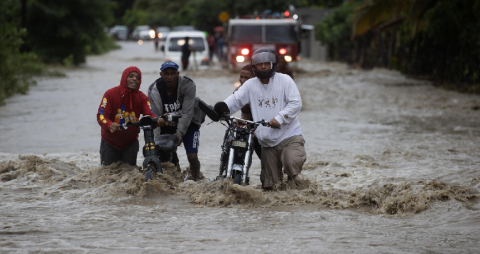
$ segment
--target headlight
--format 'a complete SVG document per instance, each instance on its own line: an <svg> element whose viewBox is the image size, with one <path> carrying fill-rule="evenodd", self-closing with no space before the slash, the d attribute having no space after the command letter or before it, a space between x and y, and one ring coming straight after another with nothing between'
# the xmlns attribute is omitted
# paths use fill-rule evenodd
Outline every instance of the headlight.
<svg viewBox="0 0 480 254"><path fill-rule="evenodd" d="M149 33L149 34L152 39L155 38L155 31L154 30L150 30Z"/></svg>
<svg viewBox="0 0 480 254"><path fill-rule="evenodd" d="M292 61L292 57L288 55L287 54L284 58L286 62L291 62Z"/></svg>
<svg viewBox="0 0 480 254"><path fill-rule="evenodd" d="M238 141L234 140L233 142L232 140L232 147L245 148L247 148L247 142L243 141Z"/></svg>
<svg viewBox="0 0 480 254"><path fill-rule="evenodd" d="M236 59L237 62L244 62L245 61L245 57L243 56L237 56Z"/></svg>

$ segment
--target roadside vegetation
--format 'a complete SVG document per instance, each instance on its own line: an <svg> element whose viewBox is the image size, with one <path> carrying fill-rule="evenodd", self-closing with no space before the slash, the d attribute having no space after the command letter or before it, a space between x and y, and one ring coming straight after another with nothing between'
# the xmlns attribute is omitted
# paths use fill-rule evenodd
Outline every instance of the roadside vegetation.
<svg viewBox="0 0 480 254"><path fill-rule="evenodd" d="M363 1L347 1L334 8L332 14L320 23L316 25L317 39L328 44L330 60L347 62L352 65L366 69L381 67L398 70L405 74L431 80L437 85L450 89L466 92L480 94L480 36L478 32L480 28L480 0L464 0L460 1L444 0L405 0L401 1L381 0L365 0Z"/></svg>
<svg viewBox="0 0 480 254"><path fill-rule="evenodd" d="M23 44L23 38L26 34L26 30L19 27L15 24L13 14L7 11L14 6L8 1L0 1L0 76L1 80L0 85L0 103L1 105L6 98L17 93L25 93L33 82L30 78L32 74L37 74L41 72L42 68L37 59L35 54L31 53L21 52L20 49Z"/></svg>
<svg viewBox="0 0 480 254"><path fill-rule="evenodd" d="M28 33L26 41L32 52L35 52L42 61L48 63L55 63L72 64L76 65L85 62L86 56L90 54L98 54L106 52L115 46L115 42L103 31L108 24L113 22L113 16L111 11L112 3L108 0L71 0L67 1L59 0L37 0L33 1L28 1L27 11L27 29Z"/></svg>
<svg viewBox="0 0 480 254"><path fill-rule="evenodd" d="M104 28L114 22L113 15L110 9L114 6L112 1L106 0L12 0L1 0L0 5L0 79L0 105L4 103L5 99L17 93L23 94L27 92L30 85L36 84L32 77L41 75L60 76L65 75L58 71L53 71L47 66L58 65L66 66L77 65L84 62L88 54L100 54L108 51L116 47L115 41L104 32Z"/></svg>

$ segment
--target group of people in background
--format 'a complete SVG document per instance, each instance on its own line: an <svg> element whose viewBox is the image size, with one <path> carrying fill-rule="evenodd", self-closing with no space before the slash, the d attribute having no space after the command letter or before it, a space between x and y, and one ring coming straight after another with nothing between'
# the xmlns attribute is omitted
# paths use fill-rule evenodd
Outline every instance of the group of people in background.
<svg viewBox="0 0 480 254"><path fill-rule="evenodd" d="M217 57L220 62L225 61L225 57L223 52L225 44L226 43L222 33L218 32L214 34L209 33L207 37L207 41L209 49L209 61L211 62L213 59L215 53Z"/></svg>
<svg viewBox="0 0 480 254"><path fill-rule="evenodd" d="M101 101L97 114L97 120L101 128L100 163L106 166L118 161L122 161L131 165L136 165L139 148L138 136L140 131L138 127L123 130L120 125L129 121L138 121L140 115L155 117L168 113L176 112L182 114L177 125L171 126L161 118L155 123L155 144L160 134L172 134L178 137L178 145L183 143L190 166L191 179L195 181L200 180L200 162L198 155L200 128L205 118L205 114L198 106L199 99L196 95L196 84L192 79L180 75L178 64L168 61L160 66L160 77L149 86L148 96L139 90L142 80L141 70L134 66L124 69L119 85L106 91ZM289 180L297 180L301 174L302 167L307 158L300 123L298 117L302 107L302 101L291 70L282 64L270 49L260 48L253 53L251 65L244 66L241 71L239 80L241 84L229 97L214 106L218 114L232 114L241 109L243 119L257 121L264 119L269 122L271 127L259 126L255 133L254 145L255 151L261 162L261 179L263 190L270 190L283 179L283 174L287 174ZM171 161L179 170L179 159L175 153ZM282 68L288 73L278 73Z"/></svg>

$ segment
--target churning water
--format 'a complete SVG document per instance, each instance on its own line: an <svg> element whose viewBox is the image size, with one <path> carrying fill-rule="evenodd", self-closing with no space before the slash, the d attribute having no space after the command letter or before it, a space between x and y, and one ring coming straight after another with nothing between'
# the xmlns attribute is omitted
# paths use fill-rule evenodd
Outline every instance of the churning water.
<svg viewBox="0 0 480 254"><path fill-rule="evenodd" d="M185 172L179 173L168 163L163 164L165 173L146 184L139 168L118 164L107 167L99 167L100 128L96 122L96 111L105 90L118 84L123 70L130 65L138 66L143 73L141 90L146 93L148 86L157 78L163 54L153 51L153 45L125 42L121 49L102 56L89 57L86 65L73 69L66 69L67 78L39 78L37 86L32 87L28 95L11 97L0 110L0 214L0 253L247 253L477 253L480 248L480 206L478 200L480 185L480 97L436 89L426 82L409 79L395 72L384 70L358 71L333 63L328 64L300 61L295 79L304 100L300 118L308 156L303 172L306 177L305 181L281 183L273 192L262 192L260 188L260 164L258 158L253 158L250 186L237 186L226 180L211 182L218 173L221 141L225 127L218 123L202 124L199 156L204 179L198 182L184 181ZM208 70L182 72L197 83L197 95L210 104L225 99L233 90L238 75L216 68ZM181 146L179 152L182 169L187 169L188 162ZM142 158L140 154L137 165L141 165Z"/></svg>

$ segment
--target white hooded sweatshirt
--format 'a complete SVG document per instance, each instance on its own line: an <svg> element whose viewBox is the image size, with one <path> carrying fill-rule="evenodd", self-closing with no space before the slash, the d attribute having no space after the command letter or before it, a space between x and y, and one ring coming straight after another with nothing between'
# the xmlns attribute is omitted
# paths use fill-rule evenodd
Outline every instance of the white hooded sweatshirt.
<svg viewBox="0 0 480 254"><path fill-rule="evenodd" d="M265 87L258 78L253 78L248 80L233 94L228 97L225 101L229 108L231 114L235 113L247 104L250 104L253 120L258 121L264 120L267 122L274 118L280 123L282 128L278 129L262 126L257 127L255 134L258 139L260 144L265 147L272 147L277 145L285 139L293 135L295 130L300 129L300 124L298 115L302 107L302 101L297 86L291 77L285 74L275 73L275 75L269 79L269 83Z"/></svg>

